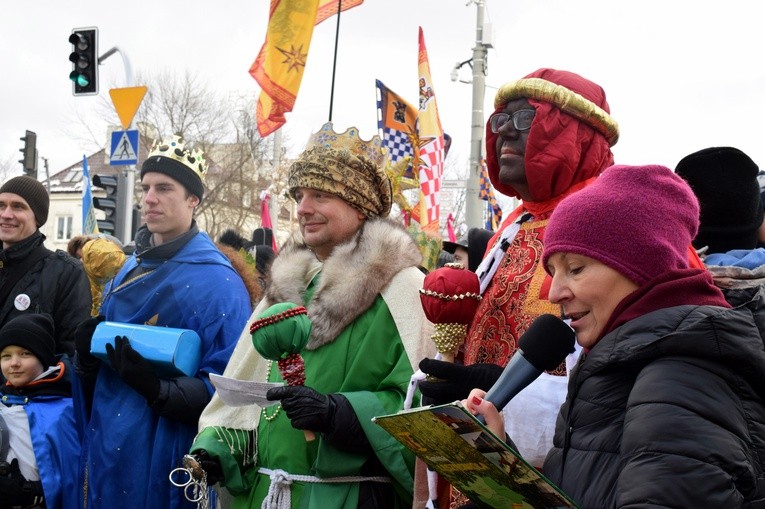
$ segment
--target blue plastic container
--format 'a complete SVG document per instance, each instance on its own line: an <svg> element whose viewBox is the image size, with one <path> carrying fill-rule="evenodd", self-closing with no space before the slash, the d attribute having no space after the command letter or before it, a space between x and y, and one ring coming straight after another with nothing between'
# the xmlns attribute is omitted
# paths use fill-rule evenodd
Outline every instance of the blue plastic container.
<svg viewBox="0 0 765 509"><path fill-rule="evenodd" d="M128 338L132 347L151 363L160 377L169 378L180 376L195 376L201 360L201 339L195 331L189 330L156 326L140 325L105 321L98 324L93 335L91 345L91 354L109 364L106 348L107 343L114 346L116 336L124 336Z"/></svg>

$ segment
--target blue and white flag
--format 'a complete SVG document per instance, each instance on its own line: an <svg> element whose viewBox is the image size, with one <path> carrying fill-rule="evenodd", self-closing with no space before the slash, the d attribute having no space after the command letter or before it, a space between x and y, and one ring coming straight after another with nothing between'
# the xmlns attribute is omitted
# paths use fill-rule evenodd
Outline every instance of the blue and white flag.
<svg viewBox="0 0 765 509"><path fill-rule="evenodd" d="M82 233L85 235L99 233L94 211L91 188L91 182L89 174L87 159L85 155L83 155L83 174L82 178L83 186L82 211Z"/></svg>

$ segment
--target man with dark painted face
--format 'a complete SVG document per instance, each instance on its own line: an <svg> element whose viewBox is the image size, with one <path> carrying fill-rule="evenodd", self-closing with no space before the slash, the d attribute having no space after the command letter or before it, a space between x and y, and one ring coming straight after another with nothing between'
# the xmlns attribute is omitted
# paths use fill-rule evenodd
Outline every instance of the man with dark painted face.
<svg viewBox="0 0 765 509"><path fill-rule="evenodd" d="M522 79L505 84L498 91L495 98L495 109L486 124L486 159L490 180L499 192L522 200L521 205L509 215L489 243L490 248L476 271L479 276L483 298L468 331L462 354L463 363L479 371L487 390L518 348L519 339L535 318L544 313L560 314L559 307L549 302L548 293L550 280L540 262L547 222L556 205L565 197L591 183L604 169L613 164L613 155L610 148L618 139L619 127L611 116L605 93L600 86L574 73L551 69L539 69ZM536 410L513 411L506 423L521 452L533 465L540 466L551 443L557 409L566 395L565 365L552 372L544 374L508 406L521 404L526 395L535 400ZM437 382L421 383L422 394L441 402L452 401L468 394L464 391L470 383L481 385L475 378L468 379L465 372L442 372L467 368L460 366L446 366L438 361L426 359L419 365L424 372L442 379L451 380L453 384L441 385Z"/></svg>

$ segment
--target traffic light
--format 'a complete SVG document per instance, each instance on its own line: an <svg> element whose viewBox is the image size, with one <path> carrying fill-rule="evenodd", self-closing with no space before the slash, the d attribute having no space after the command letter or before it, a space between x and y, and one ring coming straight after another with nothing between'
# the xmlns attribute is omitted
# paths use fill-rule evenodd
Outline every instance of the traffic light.
<svg viewBox="0 0 765 509"><path fill-rule="evenodd" d="M37 161L38 161L36 145L36 133L26 130L25 136L20 138L24 143L24 147L20 151L23 155L19 161L23 167L24 173L32 177L37 178Z"/></svg>
<svg viewBox="0 0 765 509"><path fill-rule="evenodd" d="M105 219L97 219L97 225L100 232L112 235L119 237L118 232L119 226L119 212L117 204L118 180L117 176L95 175L92 178L92 185L106 190L106 197L93 197L93 204L95 208L103 211L105 215Z"/></svg>
<svg viewBox="0 0 765 509"><path fill-rule="evenodd" d="M73 83L73 95L93 95L98 93L98 55L97 48L98 32L97 28L82 28L74 29L68 40L72 45L72 52L68 58L72 63L73 69L70 75L70 79Z"/></svg>

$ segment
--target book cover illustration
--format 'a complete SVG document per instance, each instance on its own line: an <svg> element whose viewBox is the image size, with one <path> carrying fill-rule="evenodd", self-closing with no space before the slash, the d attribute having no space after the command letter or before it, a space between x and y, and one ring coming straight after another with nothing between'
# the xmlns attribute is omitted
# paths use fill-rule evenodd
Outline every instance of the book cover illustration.
<svg viewBox="0 0 765 509"><path fill-rule="evenodd" d="M468 497L490 507L514 509L542 509L575 508L579 507L559 489L525 461L503 441L499 439L458 402L451 404L418 408L391 415L375 417L373 421L380 426Z"/></svg>

